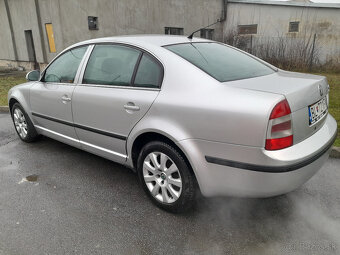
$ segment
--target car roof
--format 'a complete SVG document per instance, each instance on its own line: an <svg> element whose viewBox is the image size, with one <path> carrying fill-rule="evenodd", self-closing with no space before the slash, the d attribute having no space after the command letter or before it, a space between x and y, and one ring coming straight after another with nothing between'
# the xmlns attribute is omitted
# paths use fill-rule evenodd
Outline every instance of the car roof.
<svg viewBox="0 0 340 255"><path fill-rule="evenodd" d="M186 43L195 42L211 42L210 40L199 38L194 37L192 40L187 38L187 36L169 35L124 35L126 36L121 36L107 37L88 40L75 44L69 47L70 48L86 44L103 43L125 43L134 45L145 46L157 46L159 47L172 44Z"/></svg>

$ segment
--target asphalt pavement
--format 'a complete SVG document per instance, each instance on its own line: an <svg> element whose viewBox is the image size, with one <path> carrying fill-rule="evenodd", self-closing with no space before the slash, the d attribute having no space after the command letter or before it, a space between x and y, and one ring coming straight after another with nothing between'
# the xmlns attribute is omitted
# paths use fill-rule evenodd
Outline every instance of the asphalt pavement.
<svg viewBox="0 0 340 255"><path fill-rule="evenodd" d="M192 254L340 254L340 159L329 159L322 169L311 180L295 191L283 196L267 199L211 198L199 198L194 210L185 214L176 215L160 210L151 203L140 187L136 176L131 170L99 157L47 138L42 138L37 142L30 144L23 143L18 139L8 114L0 114L0 255L36 254Z"/></svg>

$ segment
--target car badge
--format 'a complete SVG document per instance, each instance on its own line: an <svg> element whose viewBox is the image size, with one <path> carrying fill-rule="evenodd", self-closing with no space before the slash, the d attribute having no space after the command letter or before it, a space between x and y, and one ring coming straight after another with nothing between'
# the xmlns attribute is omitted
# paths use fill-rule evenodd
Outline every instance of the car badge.
<svg viewBox="0 0 340 255"><path fill-rule="evenodd" d="M322 87L321 83L320 85L319 83L318 87L320 95L321 96L323 96L323 92L324 94Z"/></svg>

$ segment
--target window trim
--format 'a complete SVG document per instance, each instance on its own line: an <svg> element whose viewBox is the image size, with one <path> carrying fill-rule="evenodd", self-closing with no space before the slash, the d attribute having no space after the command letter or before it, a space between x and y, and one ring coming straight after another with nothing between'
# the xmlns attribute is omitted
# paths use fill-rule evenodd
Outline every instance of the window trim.
<svg viewBox="0 0 340 255"><path fill-rule="evenodd" d="M130 86L133 87L135 87L134 84L137 73L138 72L140 63L142 58L144 54L142 51L141 51L136 62L133 72L130 82Z"/></svg>
<svg viewBox="0 0 340 255"><path fill-rule="evenodd" d="M197 65L193 63L181 56L175 53L168 49L166 48L169 46L180 45L184 44L201 43L213 43L222 45L226 47L228 47L244 54L250 57L266 66L271 69L275 72L278 72L279 69L273 66L259 58L256 57L252 55L247 52L241 50L237 48L220 42L214 41L200 41L196 42L186 42L176 43L160 46L166 49L170 52L174 54L180 58L186 61L200 70L208 75L215 80L221 83L229 82L234 81L242 80L245 79L249 79L247 78L232 80L224 81L220 81L214 77L206 71L202 69ZM253 77L253 78L260 77L262 76L255 76L257 77Z"/></svg>
<svg viewBox="0 0 340 255"><path fill-rule="evenodd" d="M76 46L72 48L68 48L63 51L54 58L45 68L41 73L40 78L38 81L44 83L52 84L52 83L60 85L73 85L77 84L78 80L78 77L80 73L80 71L83 65L83 62L86 60L88 51L90 50L92 44L90 42L89 44L85 44ZM48 82L42 80L44 79L47 69L58 59L65 54L71 50L73 50L82 47L87 47L82 59L79 64L73 83L54 82Z"/></svg>
<svg viewBox="0 0 340 255"><path fill-rule="evenodd" d="M145 90L154 90L158 91L161 90L164 78L164 67L160 60L158 60L156 56L142 48L132 45L126 43L116 42L99 42L97 43L93 43L91 49L84 62L80 74L78 85L83 86L93 87L110 88L126 89ZM127 47L135 49L139 51L140 51L140 53L135 65L134 69L133 74L130 81L130 85L126 86L117 85L97 84L89 84L83 83L83 81L86 69L91 56L93 51L97 45L118 45ZM161 73L158 88L138 87L134 86L134 82L139 66L141 59L144 54L146 54L152 58L160 67Z"/></svg>

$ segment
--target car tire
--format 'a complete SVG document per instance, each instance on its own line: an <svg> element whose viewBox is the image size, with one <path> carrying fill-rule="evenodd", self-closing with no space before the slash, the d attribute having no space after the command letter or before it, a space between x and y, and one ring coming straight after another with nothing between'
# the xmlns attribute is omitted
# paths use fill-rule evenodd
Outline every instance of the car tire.
<svg viewBox="0 0 340 255"><path fill-rule="evenodd" d="M137 163L137 171L140 182L143 188L154 204L161 208L174 213L178 213L186 211L193 207L195 201L196 187L196 180L189 166L180 153L172 146L166 143L158 141L154 141L145 145L140 152Z"/></svg>
<svg viewBox="0 0 340 255"><path fill-rule="evenodd" d="M19 103L15 103L11 109L11 115L15 129L18 135L21 140L28 143L33 142L38 138L38 134L32 122L27 114Z"/></svg>

